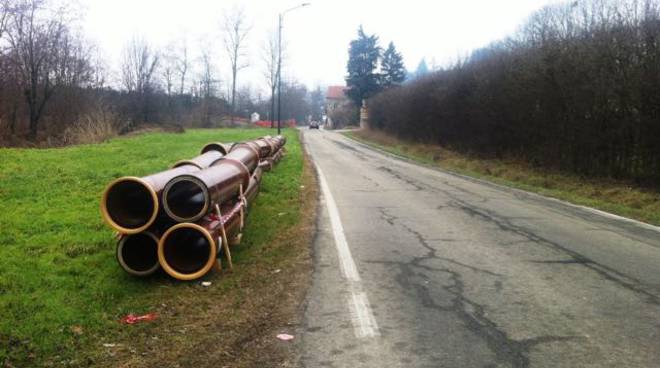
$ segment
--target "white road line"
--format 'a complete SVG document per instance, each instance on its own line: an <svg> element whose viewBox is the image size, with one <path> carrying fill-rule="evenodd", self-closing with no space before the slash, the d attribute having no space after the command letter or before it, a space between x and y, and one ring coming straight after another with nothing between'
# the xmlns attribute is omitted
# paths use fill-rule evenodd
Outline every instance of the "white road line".
<svg viewBox="0 0 660 368"><path fill-rule="evenodd" d="M362 292L352 292L351 297L349 300L349 307L351 308L352 320L356 337L360 338L373 337L380 335L377 323L371 309L366 293Z"/></svg>
<svg viewBox="0 0 660 368"><path fill-rule="evenodd" d="M326 199L326 204L328 211L340 263L340 266L344 277L350 281L356 282L360 282L360 277L350 251L344 232L339 215L337 207L324 175L318 164L316 166L323 195Z"/></svg>
<svg viewBox="0 0 660 368"><path fill-rule="evenodd" d="M370 306L366 293L361 291L360 278L357 268L351 254L349 246L345 236L337 207L322 170L317 163L316 164L321 190L325 200L329 216L339 260L341 270L343 275L349 282L349 288L350 296L347 301L350 312L355 334L357 338L374 337L380 335L377 323Z"/></svg>

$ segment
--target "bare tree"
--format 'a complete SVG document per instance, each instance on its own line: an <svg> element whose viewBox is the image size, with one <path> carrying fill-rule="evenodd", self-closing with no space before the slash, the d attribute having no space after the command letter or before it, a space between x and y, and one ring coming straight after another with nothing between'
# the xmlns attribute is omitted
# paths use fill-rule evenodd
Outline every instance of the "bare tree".
<svg viewBox="0 0 660 368"><path fill-rule="evenodd" d="M230 61L232 73L231 96L231 109L232 115L235 111L236 84L238 72L249 65L242 60L247 56L245 49L245 42L251 27L246 23L244 11L239 8L234 8L231 12L225 13L223 26L224 38L224 45ZM232 116L232 125L233 123L233 114Z"/></svg>
<svg viewBox="0 0 660 368"><path fill-rule="evenodd" d="M9 53L13 67L17 70L18 86L24 91L29 114L29 138L33 140L37 138L38 127L48 102L59 87L65 85L78 86L87 81L89 75L85 74L89 65L89 59L83 49L79 40L72 36L66 24L65 17L67 13L67 8L58 8L51 10L45 0L24 0L17 3L15 9L10 14L6 24L6 37L10 49Z"/></svg>
<svg viewBox="0 0 660 368"><path fill-rule="evenodd" d="M208 49L203 48L202 54L200 58L201 70L199 77L199 94L202 100L202 127L211 127L210 115L211 117L211 100L215 95L218 82L214 75L213 70L212 57Z"/></svg>
<svg viewBox="0 0 660 368"><path fill-rule="evenodd" d="M140 37L134 37L125 47L123 51L122 72L122 81L126 90L130 92L134 92L143 93L153 88L153 79L159 60L159 56L147 42L147 41Z"/></svg>
<svg viewBox="0 0 660 368"><path fill-rule="evenodd" d="M174 82L175 74L177 68L176 61L176 57L173 49L171 45L166 48L166 49L162 56L161 69L161 73L165 87L165 91L168 97L171 97L174 86Z"/></svg>
<svg viewBox="0 0 660 368"><path fill-rule="evenodd" d="M183 95L185 88L186 78L188 71L190 67L190 63L188 53L188 49L187 40L184 36L180 41L179 47L176 51L176 70L178 74L179 80L179 94Z"/></svg>
<svg viewBox="0 0 660 368"><path fill-rule="evenodd" d="M149 121L149 110L150 98L155 88L155 82L154 78L159 62L159 55L144 39L136 36L124 47L121 70L122 74L122 81L126 90L130 93L136 94L136 102L141 113L140 117L144 122Z"/></svg>
<svg viewBox="0 0 660 368"><path fill-rule="evenodd" d="M9 16L13 9L13 1L7 0L0 0L0 39L3 36Z"/></svg>
<svg viewBox="0 0 660 368"><path fill-rule="evenodd" d="M277 33L274 31L269 33L269 36L263 45L262 54L264 69L264 76L268 87L270 91L270 114L269 119L271 123L271 128L274 128L275 104L275 95L278 79L278 46Z"/></svg>

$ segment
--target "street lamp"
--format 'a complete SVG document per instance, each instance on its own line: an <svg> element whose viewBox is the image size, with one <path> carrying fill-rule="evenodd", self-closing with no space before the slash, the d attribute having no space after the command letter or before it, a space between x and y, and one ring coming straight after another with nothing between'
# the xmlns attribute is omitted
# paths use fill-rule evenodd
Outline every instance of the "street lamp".
<svg viewBox="0 0 660 368"><path fill-rule="evenodd" d="M303 7L311 5L310 3L303 3L299 5L291 8L284 11L279 14L278 40L278 68L277 72L278 90L278 104L277 121L278 119L277 128L278 136L281 132L281 73L282 51L282 39L283 19L284 15L289 12Z"/></svg>

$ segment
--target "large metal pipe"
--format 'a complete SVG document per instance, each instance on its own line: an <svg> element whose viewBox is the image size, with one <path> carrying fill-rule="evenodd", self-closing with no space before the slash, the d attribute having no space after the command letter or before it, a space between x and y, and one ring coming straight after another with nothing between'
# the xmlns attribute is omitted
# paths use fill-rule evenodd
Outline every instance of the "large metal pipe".
<svg viewBox="0 0 660 368"><path fill-rule="evenodd" d="M197 172L185 174L172 178L165 186L163 190L163 207L166 214L172 219L178 222L194 222L200 219L210 212L215 204L221 204L238 196L241 185L246 189L249 184L250 172L246 166L241 161L234 159L227 155L209 168Z"/></svg>
<svg viewBox="0 0 660 368"><path fill-rule="evenodd" d="M211 166L220 159L227 154L220 151L215 150L211 150L207 152L204 152L198 156L192 159L186 160L182 160L175 163L172 167L174 168L182 166L189 165L196 166L200 170L207 168Z"/></svg>
<svg viewBox="0 0 660 368"><path fill-rule="evenodd" d="M198 171L198 167L191 165L186 165L141 178L129 176L116 179L107 186L103 193L101 204L101 214L106 223L122 234L135 234L143 231L150 227L157 219L160 206L160 194L167 183L173 178Z"/></svg>
<svg viewBox="0 0 660 368"><path fill-rule="evenodd" d="M160 208L162 191L167 183L175 177L192 173L208 167L222 158L223 154L217 151L211 151L186 161L180 161L171 169L141 178L129 176L117 179L110 183L104 191L101 202L101 211L103 219L113 228L123 234L136 234L145 230L152 226L158 217Z"/></svg>
<svg viewBox="0 0 660 368"><path fill-rule="evenodd" d="M257 166L260 158L259 153L259 149L255 142L251 141L234 145L231 150L225 157L229 159L234 159L239 161L243 163L248 169L251 174Z"/></svg>
<svg viewBox="0 0 660 368"><path fill-rule="evenodd" d="M259 157L262 159L269 156L273 153L274 153L277 147L275 142L272 138L268 137L263 137L254 141L259 148Z"/></svg>
<svg viewBox="0 0 660 368"><path fill-rule="evenodd" d="M219 217L214 213L209 214L198 223L181 223L174 226L165 232L158 245L158 258L163 270L171 276L180 280L192 280L202 277L212 268L222 244L222 228L223 224L228 239L239 233L241 224L242 202L238 201L231 204L225 204L222 211L223 215Z"/></svg>

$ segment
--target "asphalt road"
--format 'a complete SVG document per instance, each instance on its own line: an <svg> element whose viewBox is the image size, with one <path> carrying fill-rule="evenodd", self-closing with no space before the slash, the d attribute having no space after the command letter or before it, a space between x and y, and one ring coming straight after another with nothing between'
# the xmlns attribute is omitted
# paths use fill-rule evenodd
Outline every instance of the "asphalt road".
<svg viewBox="0 0 660 368"><path fill-rule="evenodd" d="M660 230L609 217L542 197L448 174L384 155L332 132L305 130L305 144L320 172L322 195L314 253L315 269L298 341L301 366L311 367L660 367Z"/></svg>

